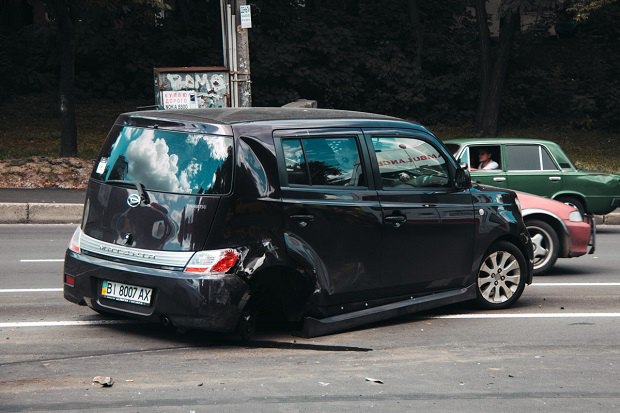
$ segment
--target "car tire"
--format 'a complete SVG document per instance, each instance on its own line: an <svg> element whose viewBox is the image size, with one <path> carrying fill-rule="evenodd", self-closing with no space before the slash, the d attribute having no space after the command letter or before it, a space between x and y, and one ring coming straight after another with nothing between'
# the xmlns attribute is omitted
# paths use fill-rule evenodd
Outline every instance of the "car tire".
<svg viewBox="0 0 620 413"><path fill-rule="evenodd" d="M546 222L539 220L534 219L525 221L534 249L534 275L540 275L546 273L555 263L558 257L560 247L559 238L554 228Z"/></svg>
<svg viewBox="0 0 620 413"><path fill-rule="evenodd" d="M564 203L574 207L579 210L579 211L583 216L586 212L585 206L583 202L583 201L578 198L574 197L558 197L557 200Z"/></svg>
<svg viewBox="0 0 620 413"><path fill-rule="evenodd" d="M477 275L476 284L477 301L480 306L487 309L501 309L508 308L516 302L524 290L525 285L527 264L523 253L512 243L505 241L499 241L492 245L486 253L482 261Z"/></svg>

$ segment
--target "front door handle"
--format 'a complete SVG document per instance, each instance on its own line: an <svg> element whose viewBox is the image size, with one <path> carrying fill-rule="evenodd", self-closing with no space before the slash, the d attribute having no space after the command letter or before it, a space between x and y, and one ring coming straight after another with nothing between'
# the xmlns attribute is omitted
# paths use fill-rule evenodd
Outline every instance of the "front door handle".
<svg viewBox="0 0 620 413"><path fill-rule="evenodd" d="M495 182L502 182L506 181L506 178L504 177L494 177L493 180Z"/></svg>
<svg viewBox="0 0 620 413"><path fill-rule="evenodd" d="M547 179L549 179L549 181L555 181L553 182L561 181L562 178L558 176L551 176Z"/></svg>
<svg viewBox="0 0 620 413"><path fill-rule="evenodd" d="M385 222L391 224L394 228L398 228L407 221L407 217L400 215L393 215L389 216L385 216Z"/></svg>

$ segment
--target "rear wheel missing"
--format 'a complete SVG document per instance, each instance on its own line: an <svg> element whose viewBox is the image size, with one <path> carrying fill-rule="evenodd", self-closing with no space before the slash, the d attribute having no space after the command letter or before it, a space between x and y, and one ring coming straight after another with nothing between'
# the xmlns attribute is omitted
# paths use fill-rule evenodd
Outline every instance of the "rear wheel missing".
<svg viewBox="0 0 620 413"><path fill-rule="evenodd" d="M242 341L249 341L255 333L256 329L256 311L252 307L254 306L247 306L242 313L238 324L236 329L236 333Z"/></svg>

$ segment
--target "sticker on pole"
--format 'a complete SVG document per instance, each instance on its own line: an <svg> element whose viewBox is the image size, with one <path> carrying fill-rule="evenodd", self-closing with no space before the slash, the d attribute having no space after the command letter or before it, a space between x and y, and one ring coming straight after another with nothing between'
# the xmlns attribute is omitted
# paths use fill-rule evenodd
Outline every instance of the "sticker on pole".
<svg viewBox="0 0 620 413"><path fill-rule="evenodd" d="M163 105L164 109L191 109L198 108L198 105L195 91L161 91L161 98Z"/></svg>

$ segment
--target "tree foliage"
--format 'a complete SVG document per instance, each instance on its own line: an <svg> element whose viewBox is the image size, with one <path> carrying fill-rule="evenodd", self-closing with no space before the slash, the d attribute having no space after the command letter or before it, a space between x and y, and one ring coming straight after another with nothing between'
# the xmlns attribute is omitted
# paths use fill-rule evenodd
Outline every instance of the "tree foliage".
<svg viewBox="0 0 620 413"><path fill-rule="evenodd" d="M256 106L279 106L298 98L317 99L319 106L368 111L402 116L431 124L473 124L480 99L480 39L472 2L403 0L384 2L365 0L254 0L249 2L252 7L253 27L250 31L250 47L253 101ZM580 128L620 128L620 122L620 24L620 4L618 0L569 0L538 26L516 35L508 66L498 126L533 122L568 123ZM153 67L222 65L219 0L161 2L157 0L82 0L75 26L76 42L75 78L78 100L93 97L141 99L146 106L153 103ZM24 20L19 25L0 19L0 74L6 81L0 92L2 98L33 93L57 93L60 60L55 51L57 24L51 15L50 23L41 25ZM541 0L503 0L504 10L512 10L518 5L536 13ZM549 36L547 27L554 23L558 34ZM11 0L10 4L30 4L23 0ZM0 13L5 14L7 3L2 3Z"/></svg>

